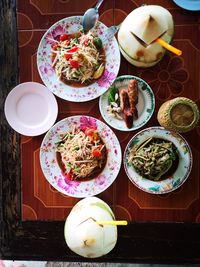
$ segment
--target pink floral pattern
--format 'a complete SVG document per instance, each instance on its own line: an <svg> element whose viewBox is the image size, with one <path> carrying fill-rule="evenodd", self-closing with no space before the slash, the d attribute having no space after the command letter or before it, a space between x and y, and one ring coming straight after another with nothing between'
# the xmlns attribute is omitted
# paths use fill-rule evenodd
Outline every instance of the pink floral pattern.
<svg viewBox="0 0 200 267"><path fill-rule="evenodd" d="M96 119L91 117L82 116L80 119L80 129L84 131L85 130L88 128L96 129L97 127L96 123Z"/></svg>
<svg viewBox="0 0 200 267"><path fill-rule="evenodd" d="M43 75L52 76L54 72L54 71L52 67L49 63L43 63L45 64L40 66L40 71Z"/></svg>
<svg viewBox="0 0 200 267"><path fill-rule="evenodd" d="M56 189L63 194L79 198L96 195L102 192L108 188L112 184L116 178L119 172L121 165L121 148L118 140L116 136L113 132L107 125L100 121L92 117L86 116L73 116L64 119L55 124L48 132L45 136L41 145L40 152L40 162L43 173L49 183ZM102 139L106 145L107 151L107 162L105 167L101 173L96 177L88 181L83 182L71 181L67 179L64 174L60 168L56 159L55 144L70 128L75 125L84 129L88 127L92 127L97 129Z"/></svg>
<svg viewBox="0 0 200 267"><path fill-rule="evenodd" d="M103 87L107 86L109 87L110 85L114 80L116 76L115 73L111 72L109 72L106 70L105 70L102 76L101 76L99 80L97 80L98 85Z"/></svg>
<svg viewBox="0 0 200 267"><path fill-rule="evenodd" d="M184 63L182 58L178 57L173 57L168 54L167 54L160 63L159 63L154 67L151 69L146 70L142 71L141 76L151 87L159 99L164 100L171 98L169 97L177 96L181 95L184 89L184 84L188 81L189 77L189 75L187 71L184 67Z"/></svg>
<svg viewBox="0 0 200 267"><path fill-rule="evenodd" d="M45 37L47 43L51 45L55 43L54 41L53 43L53 40L57 40L59 36L65 33L66 31L66 29L60 25L59 25L51 31L47 32L46 36Z"/></svg>
<svg viewBox="0 0 200 267"><path fill-rule="evenodd" d="M81 28L81 16L75 16L73 17L69 17L59 21L52 26L50 28L44 35L41 40L38 48L37 57L37 64L39 73L41 78L44 83L54 94L63 99L75 102L83 102L91 100L96 98L103 94L107 90L110 85L116 78L119 70L120 64L120 55L119 48L117 42L115 38L108 40L105 39L107 27L99 21L93 30L94 34L98 35L103 40L103 44L106 56L106 61L104 73L101 78L91 85L79 88L75 88L65 84L60 81L57 77L51 65L51 47L54 42L60 34L67 33L78 32Z"/></svg>

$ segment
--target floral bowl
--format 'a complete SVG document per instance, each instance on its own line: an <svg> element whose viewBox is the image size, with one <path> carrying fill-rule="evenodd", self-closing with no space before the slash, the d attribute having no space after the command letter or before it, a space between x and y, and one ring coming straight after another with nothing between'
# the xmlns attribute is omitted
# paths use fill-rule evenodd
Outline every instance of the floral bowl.
<svg viewBox="0 0 200 267"><path fill-rule="evenodd" d="M102 23L98 21L95 27L91 31L96 35L100 37L103 43L103 47L105 52L106 61L105 65L105 69L102 76L90 85L78 88L66 84L59 80L52 66L52 48L53 40L58 36L62 34L69 34L77 32L81 30L82 26L82 16L71 16L63 19L57 22L49 28L42 38L39 45L37 53L37 65L40 76L45 85L56 95L62 99L74 102L84 102L95 99L101 95L105 92L116 77L118 73L120 65L120 53L118 45L115 37L108 39L106 38L107 34L107 27Z"/></svg>
<svg viewBox="0 0 200 267"><path fill-rule="evenodd" d="M140 189L148 193L155 194L165 194L173 191L180 187L184 183L188 177L191 171L192 167L192 153L190 148L188 144L184 138L180 134L174 133L165 129L162 127L151 127L143 130L133 136L127 145L124 154L124 167L127 175L131 182ZM143 142L150 137L154 137L170 141L173 143L178 151L179 160L178 165L172 174L165 179L156 181L151 180L143 177L137 173L132 164L128 162L128 159L131 148L135 145L139 145L143 143Z"/></svg>
<svg viewBox="0 0 200 267"><path fill-rule="evenodd" d="M50 184L56 189L60 192L66 195L78 198L81 198L96 195L104 191L113 183L117 176L121 166L121 148L118 140L116 136L110 128L102 122L92 117L86 116L72 116L64 119L58 122L48 131L43 140L41 145L40 152L40 164L45 177ZM85 181L74 181L67 179L65 175L61 169L57 160L56 153L56 144L60 139L62 134L63 134L70 130L73 125L83 130L87 128L96 128L101 138L106 145L107 153L107 161L105 166L101 173L95 177L89 180Z"/></svg>

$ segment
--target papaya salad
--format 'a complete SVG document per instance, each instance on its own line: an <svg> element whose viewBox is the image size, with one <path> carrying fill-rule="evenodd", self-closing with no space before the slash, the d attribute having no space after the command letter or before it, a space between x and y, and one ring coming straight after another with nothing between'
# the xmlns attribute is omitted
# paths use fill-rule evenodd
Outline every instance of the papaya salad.
<svg viewBox="0 0 200 267"><path fill-rule="evenodd" d="M82 86L87 85L93 82L100 77L103 73L105 66L105 55L100 37L94 36L90 31L86 34L79 32L72 34L63 34L59 36L58 40L54 40L54 44L52 47L52 65L55 70L55 72L59 79L68 84L76 86Z"/></svg>
<svg viewBox="0 0 200 267"><path fill-rule="evenodd" d="M96 175L101 172L104 167L106 163L107 157L107 152L106 147L104 143L100 137L98 131L92 128L88 128L83 131L83 130L74 127L71 131L66 133L56 144L56 151L58 155L57 159L58 159L67 179L72 180L81 180L83 181L92 178Z"/></svg>

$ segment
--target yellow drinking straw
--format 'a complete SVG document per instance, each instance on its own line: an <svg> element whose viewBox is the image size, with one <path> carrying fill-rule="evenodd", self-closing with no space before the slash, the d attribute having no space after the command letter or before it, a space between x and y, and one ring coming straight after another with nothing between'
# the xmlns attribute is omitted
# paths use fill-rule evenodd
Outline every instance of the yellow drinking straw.
<svg viewBox="0 0 200 267"><path fill-rule="evenodd" d="M163 40L159 38L157 38L156 41L157 42L162 46L168 50L179 56L182 54L182 51L174 47Z"/></svg>
<svg viewBox="0 0 200 267"><path fill-rule="evenodd" d="M128 222L125 220L114 220L112 221L96 221L96 223L103 225L107 224L108 225L128 225Z"/></svg>

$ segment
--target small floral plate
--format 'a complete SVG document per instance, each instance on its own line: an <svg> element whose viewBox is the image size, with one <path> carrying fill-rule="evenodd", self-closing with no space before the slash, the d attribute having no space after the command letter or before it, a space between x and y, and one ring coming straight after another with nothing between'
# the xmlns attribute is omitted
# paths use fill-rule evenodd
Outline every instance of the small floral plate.
<svg viewBox="0 0 200 267"><path fill-rule="evenodd" d="M140 128L146 124L151 117L154 111L155 105L155 98L153 93L149 85L142 79L138 77L129 75L125 75L116 78L112 85L118 88L119 92L122 89L127 88L128 84L131 79L133 79L137 80L138 84L138 104L136 105L138 113L138 118L134 119L132 128L127 127L124 119L119 119L115 117L111 117L108 112L107 108L109 104L108 102L109 90L103 94L100 98L99 103L100 111L102 116L107 123L114 128L121 131L132 131L137 129Z"/></svg>
<svg viewBox="0 0 200 267"><path fill-rule="evenodd" d="M39 45L37 55L37 64L39 73L41 78L44 83L49 89L51 91L60 98L74 102L83 102L91 100L97 98L107 90L116 77L118 73L120 65L120 54L118 45L115 37L108 39L106 38L107 34L107 27L102 23L98 21L95 27L91 30L94 34L99 36L102 40L105 53L106 60L105 69L103 75L94 83L90 85L80 88L74 87L67 85L58 79L52 66L52 56L51 49L54 39L58 36L65 33L68 34L80 31L82 20L82 16L71 16L63 19L57 22L49 28L42 38Z"/></svg>
<svg viewBox="0 0 200 267"><path fill-rule="evenodd" d="M179 187L185 182L191 171L192 167L192 155L191 150L188 144L184 138L180 134L176 134L165 129L161 127L151 127L141 131L132 137L127 146L124 152L124 167L127 175L133 184L142 190L149 193L156 194L163 194L168 193L173 191ZM170 141L175 145L178 150L179 158L178 166L174 172L169 178L158 181L154 181L144 178L137 173L132 165L133 164L128 163L128 158L131 148L135 145L139 145L145 141L148 137L155 137L163 139Z"/></svg>
<svg viewBox="0 0 200 267"><path fill-rule="evenodd" d="M73 117L68 117L58 122L49 130L45 136L41 145L40 152L40 162L42 170L48 182L56 189L60 192L66 195L78 198L81 198L96 195L104 191L113 183L117 176L121 166L122 155L121 154L121 148L118 140L116 136L110 128L102 122L92 117L86 116L71 116ZM79 181L71 181L67 179L59 166L58 161L57 163L55 148L56 150L56 143L61 139L61 135L65 133L71 129L74 125L79 128L83 130L87 128L96 128L99 134L103 141L106 145L107 151L107 162L102 172L96 177L90 180L78 182Z"/></svg>

